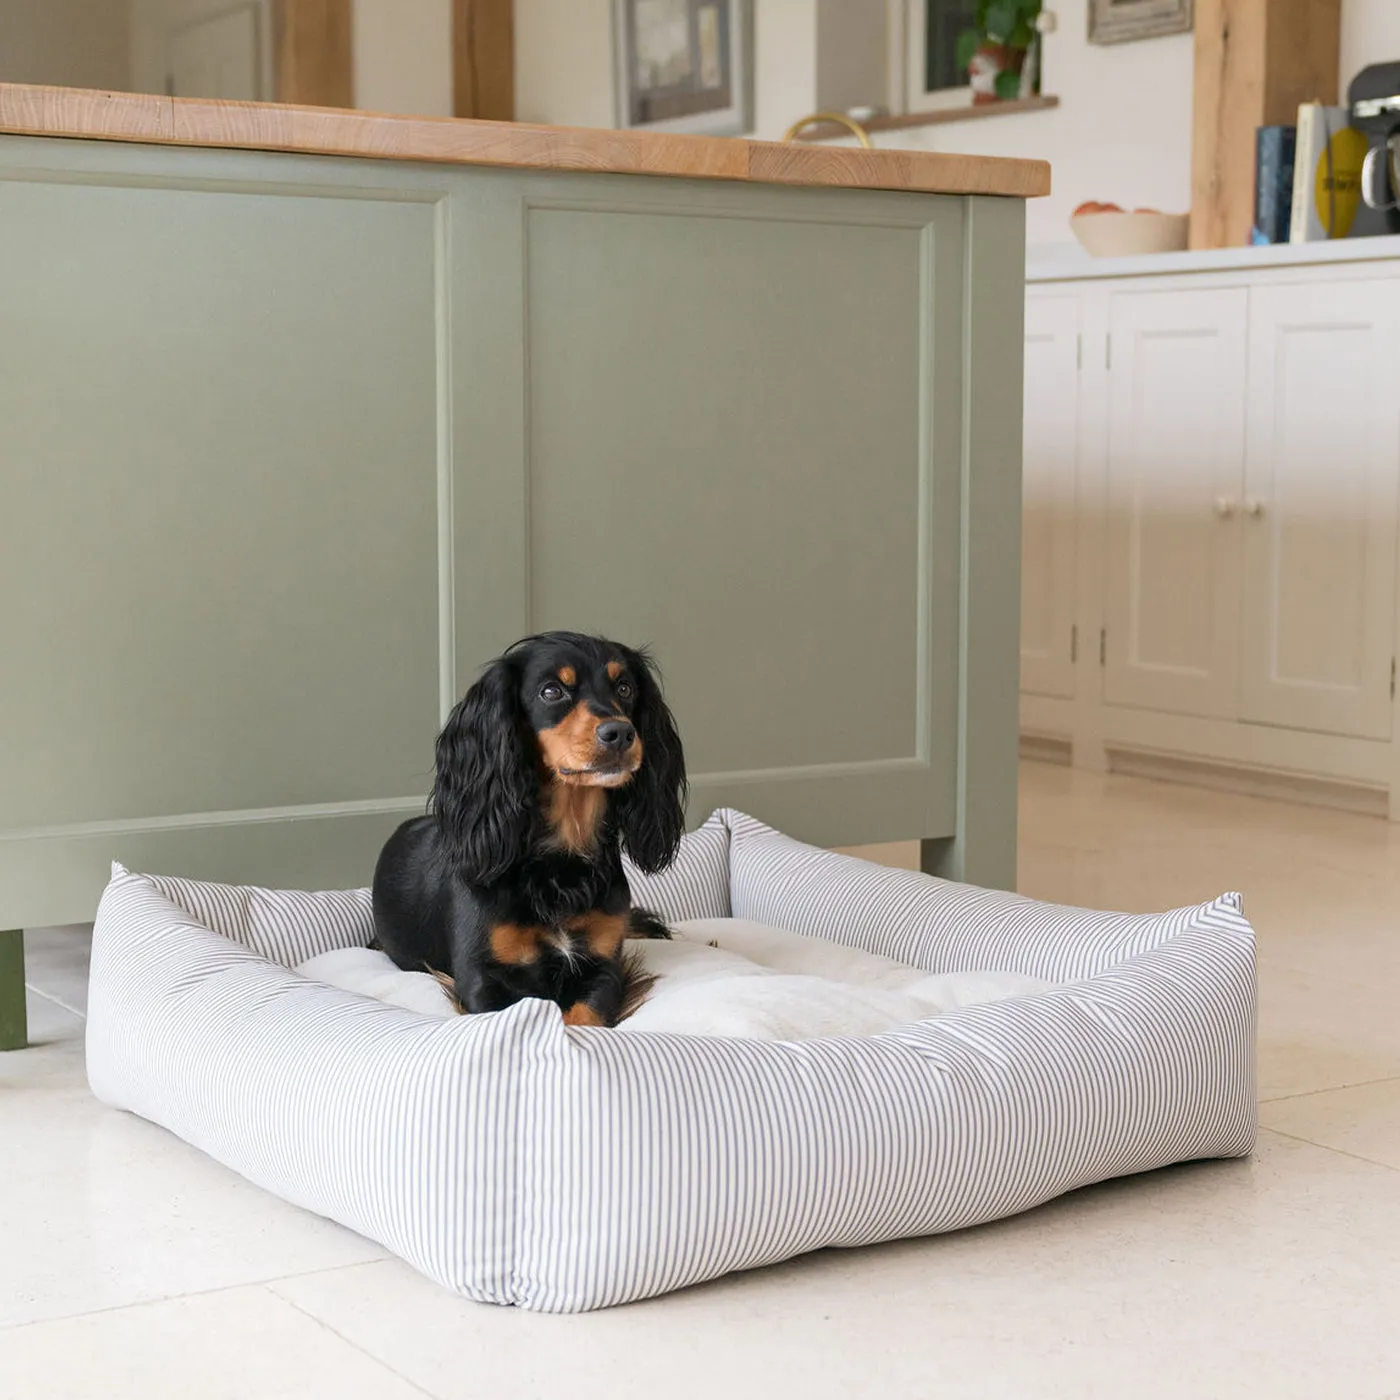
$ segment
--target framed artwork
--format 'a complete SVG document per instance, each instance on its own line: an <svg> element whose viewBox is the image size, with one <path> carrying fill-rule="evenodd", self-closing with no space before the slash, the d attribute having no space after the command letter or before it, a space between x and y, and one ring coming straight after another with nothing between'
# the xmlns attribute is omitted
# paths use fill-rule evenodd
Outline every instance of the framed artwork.
<svg viewBox="0 0 1400 1400"><path fill-rule="evenodd" d="M1088 15L1088 38L1091 43L1112 44L1190 31L1193 23L1193 0L1089 0Z"/></svg>
<svg viewBox="0 0 1400 1400"><path fill-rule="evenodd" d="M752 128L752 30L750 0L614 0L615 57L617 118L619 127L724 135L739 135Z"/></svg>

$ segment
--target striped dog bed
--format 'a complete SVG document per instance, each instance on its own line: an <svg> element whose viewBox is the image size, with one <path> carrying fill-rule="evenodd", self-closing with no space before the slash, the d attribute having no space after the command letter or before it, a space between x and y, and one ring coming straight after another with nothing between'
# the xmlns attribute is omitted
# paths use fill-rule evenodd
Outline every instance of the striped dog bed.
<svg viewBox="0 0 1400 1400"><path fill-rule="evenodd" d="M370 1236L442 1284L476 1300L564 1313L623 1303L810 1251L947 1231L1007 1216L1089 1183L1189 1159L1247 1154L1255 1135L1253 935L1235 895L1158 916L1129 916L1058 907L873 865L800 844L735 811L720 811L686 840L676 865L656 878L631 873L635 898L673 919L740 917L882 954L931 972L1005 971L1058 983L1052 992L963 1009L875 1036L782 1043L566 1028L554 1006L533 1000L492 1015L438 1020L310 981L290 970L312 956L370 941L369 894L275 892L116 872L100 906L94 937L87 1046L89 1082L101 1100L152 1119L271 1192Z"/></svg>

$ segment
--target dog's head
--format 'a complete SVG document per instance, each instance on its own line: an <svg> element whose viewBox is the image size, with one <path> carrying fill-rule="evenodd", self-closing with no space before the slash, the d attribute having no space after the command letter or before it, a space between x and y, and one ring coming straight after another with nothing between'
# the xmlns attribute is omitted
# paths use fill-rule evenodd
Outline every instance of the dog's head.
<svg viewBox="0 0 1400 1400"><path fill-rule="evenodd" d="M524 855L545 796L558 787L604 789L624 847L639 868L649 872L664 868L674 858L683 829L686 782L683 753L672 716L663 698L654 664L646 654L605 639L555 631L524 639L492 663L453 711L438 741L433 803L455 864L472 883L491 884Z"/></svg>

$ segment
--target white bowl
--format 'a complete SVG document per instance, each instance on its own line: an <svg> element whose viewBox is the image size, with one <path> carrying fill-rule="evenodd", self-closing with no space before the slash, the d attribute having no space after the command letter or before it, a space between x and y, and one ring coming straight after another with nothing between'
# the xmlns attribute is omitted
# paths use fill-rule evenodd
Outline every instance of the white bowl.
<svg viewBox="0 0 1400 1400"><path fill-rule="evenodd" d="M1113 212L1087 212L1073 216L1070 221L1071 230L1087 252L1096 257L1123 257L1185 250L1188 244L1189 216L1159 213Z"/></svg>

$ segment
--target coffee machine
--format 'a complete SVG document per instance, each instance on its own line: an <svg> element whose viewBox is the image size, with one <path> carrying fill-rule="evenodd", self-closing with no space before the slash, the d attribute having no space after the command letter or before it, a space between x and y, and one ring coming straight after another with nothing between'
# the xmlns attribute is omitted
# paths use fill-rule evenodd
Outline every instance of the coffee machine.
<svg viewBox="0 0 1400 1400"><path fill-rule="evenodd" d="M1363 168L1362 183L1363 202L1350 232L1351 237L1400 232L1400 61L1371 65L1361 70L1351 82L1348 92L1351 125L1365 135L1370 148Z"/></svg>

